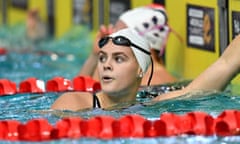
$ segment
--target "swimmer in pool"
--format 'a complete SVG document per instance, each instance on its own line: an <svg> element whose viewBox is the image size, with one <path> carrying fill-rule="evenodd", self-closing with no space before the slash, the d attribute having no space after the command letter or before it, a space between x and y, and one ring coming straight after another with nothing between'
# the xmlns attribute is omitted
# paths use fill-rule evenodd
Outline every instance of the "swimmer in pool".
<svg viewBox="0 0 240 144"><path fill-rule="evenodd" d="M127 103L136 101L136 95L141 84L142 79L148 68L151 63L151 59L150 46L148 42L145 38L140 36L138 32L135 29L127 28L121 30L101 39L99 42L100 49L98 53L98 71L102 90L94 94L87 92L68 92L59 97L53 104L51 108L53 109L66 110L70 110L74 111L92 108L100 108L107 109L122 103ZM239 73L240 69L239 55L240 51L240 35L233 40L225 50L219 59L210 66L188 85L183 89L166 93L153 99L153 101L160 101L177 97L192 92L200 90L223 90L234 77Z"/></svg>
<svg viewBox="0 0 240 144"><path fill-rule="evenodd" d="M96 80L99 80L97 73L96 74L98 55L97 57L99 49L98 44L98 40L103 37L111 33L119 30L125 28L130 27L136 29L140 35L144 37L150 42L151 46L151 50L150 50L152 57L154 65L153 77L150 85L156 85L168 83L176 82L177 78L176 78L167 71L164 64L164 50L165 46L168 36L170 30L167 24L167 15L163 5L153 4L144 7L140 7L127 11L120 16L118 20L114 26L110 25L109 27L101 26L95 42L94 47L92 52L81 69L79 75L88 75L92 77ZM147 85L148 81L148 78L151 74L151 66L144 76L141 85Z"/></svg>
<svg viewBox="0 0 240 144"><path fill-rule="evenodd" d="M40 17L38 9L32 9L28 11L28 13L26 23L26 35L28 39L34 42L37 42L46 38L47 36L47 28L46 26Z"/></svg>

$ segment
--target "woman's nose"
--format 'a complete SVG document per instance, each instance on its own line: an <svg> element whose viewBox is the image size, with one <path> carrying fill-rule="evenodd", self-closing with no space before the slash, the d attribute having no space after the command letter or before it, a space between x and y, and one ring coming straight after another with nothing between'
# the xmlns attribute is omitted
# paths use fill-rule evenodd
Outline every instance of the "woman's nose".
<svg viewBox="0 0 240 144"><path fill-rule="evenodd" d="M103 66L104 70L112 70L112 66L111 61L109 58L104 64Z"/></svg>

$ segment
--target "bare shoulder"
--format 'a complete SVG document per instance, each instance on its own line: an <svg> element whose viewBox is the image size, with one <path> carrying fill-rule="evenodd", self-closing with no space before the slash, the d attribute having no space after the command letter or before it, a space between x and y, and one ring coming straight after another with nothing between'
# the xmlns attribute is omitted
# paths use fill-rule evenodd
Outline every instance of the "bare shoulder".
<svg viewBox="0 0 240 144"><path fill-rule="evenodd" d="M54 104L50 107L53 109L67 110L71 110L75 111L81 109L87 108L91 108L92 106L92 93L84 92L67 92L63 94L53 103Z"/></svg>

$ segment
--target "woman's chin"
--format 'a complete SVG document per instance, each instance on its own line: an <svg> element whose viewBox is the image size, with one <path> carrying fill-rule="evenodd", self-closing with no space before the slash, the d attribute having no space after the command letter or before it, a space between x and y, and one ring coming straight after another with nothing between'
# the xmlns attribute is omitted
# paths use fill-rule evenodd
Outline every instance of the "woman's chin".
<svg viewBox="0 0 240 144"><path fill-rule="evenodd" d="M113 95L115 95L121 91L119 88L120 87L110 86L102 86L101 89L103 92L108 94L109 95L115 94Z"/></svg>

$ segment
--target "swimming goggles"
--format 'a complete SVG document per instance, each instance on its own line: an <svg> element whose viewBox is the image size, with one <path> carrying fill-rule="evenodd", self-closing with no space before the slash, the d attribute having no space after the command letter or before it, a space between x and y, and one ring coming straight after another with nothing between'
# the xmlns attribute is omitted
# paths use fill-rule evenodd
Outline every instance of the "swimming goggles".
<svg viewBox="0 0 240 144"><path fill-rule="evenodd" d="M98 44L101 49L104 45L106 45L110 38L111 40L112 38L112 42L117 45L126 46L132 46L143 52L148 55L150 55L150 52L144 49L139 46L138 46L130 41L129 39L123 36L110 37L108 36L106 37L104 37L100 39Z"/></svg>

